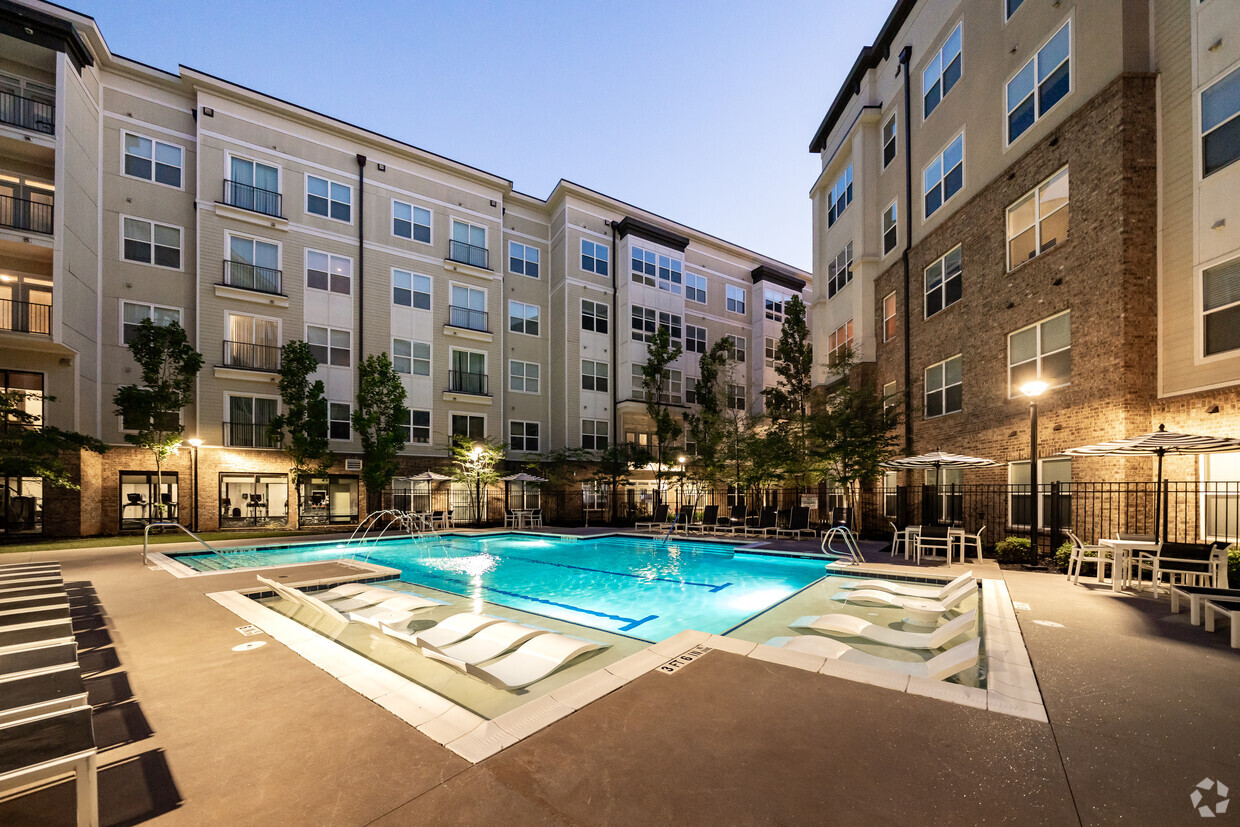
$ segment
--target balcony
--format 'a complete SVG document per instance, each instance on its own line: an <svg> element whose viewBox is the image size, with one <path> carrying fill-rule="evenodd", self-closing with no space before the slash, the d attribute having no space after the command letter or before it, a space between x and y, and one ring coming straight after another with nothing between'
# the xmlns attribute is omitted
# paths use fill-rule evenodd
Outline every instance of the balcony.
<svg viewBox="0 0 1240 827"><path fill-rule="evenodd" d="M8 92L0 92L0 123L30 130L50 135L54 135L54 105Z"/></svg>
<svg viewBox="0 0 1240 827"><path fill-rule="evenodd" d="M484 269L489 269L489 252L487 248L478 246L455 240L450 240L449 260Z"/></svg>
<svg viewBox="0 0 1240 827"><path fill-rule="evenodd" d="M488 312L454 305L449 305L449 326L459 328L483 332L489 332Z"/></svg>
<svg viewBox="0 0 1240 827"><path fill-rule="evenodd" d="M23 301L0 299L0 331L51 335L51 306Z"/></svg>
<svg viewBox="0 0 1240 827"><path fill-rule="evenodd" d="M263 448L277 448L281 446L276 433L272 431L269 425L265 424L223 422L223 445L230 447Z"/></svg>
<svg viewBox="0 0 1240 827"><path fill-rule="evenodd" d="M237 261L223 260L223 285L273 295L282 295L282 271Z"/></svg>
<svg viewBox="0 0 1240 827"><path fill-rule="evenodd" d="M229 180L224 180L223 203L227 205L273 217L282 218L282 197L280 193Z"/></svg>
<svg viewBox="0 0 1240 827"><path fill-rule="evenodd" d="M278 372L280 368L280 347L260 345L254 343L224 340L223 345L223 356L224 366L228 367L269 372Z"/></svg>
<svg viewBox="0 0 1240 827"><path fill-rule="evenodd" d="M0 227L46 234L53 234L53 218L54 208L53 203L29 200L8 195L0 195Z"/></svg>
<svg viewBox="0 0 1240 827"><path fill-rule="evenodd" d="M486 373L476 373L461 371L449 370L449 393L460 393L479 396L489 396L488 377Z"/></svg>

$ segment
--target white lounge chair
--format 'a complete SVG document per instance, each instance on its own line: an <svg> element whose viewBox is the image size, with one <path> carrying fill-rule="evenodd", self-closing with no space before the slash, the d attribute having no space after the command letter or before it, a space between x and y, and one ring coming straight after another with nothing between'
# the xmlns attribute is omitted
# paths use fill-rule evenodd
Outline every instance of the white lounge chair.
<svg viewBox="0 0 1240 827"><path fill-rule="evenodd" d="M406 625L416 612L442 604L433 602L428 605L412 610L385 606L381 604L362 609L343 612L315 596L286 585L268 579L258 575L258 580L270 586L283 596L296 604L317 614L333 636L337 635L352 621L358 621L377 628L381 622L395 628ZM420 596L410 595L416 599Z"/></svg>
<svg viewBox="0 0 1240 827"><path fill-rule="evenodd" d="M543 679L576 658L588 652L606 648L603 644L555 633L548 633L535 637L522 645L513 652L483 667L468 663L465 668L468 673L502 689L513 691Z"/></svg>
<svg viewBox="0 0 1240 827"><path fill-rule="evenodd" d="M413 593L383 588L369 590L355 597L329 602L336 611L347 612L378 606L391 610L412 611L447 605L445 601L421 596ZM314 595L321 599L322 595Z"/></svg>
<svg viewBox="0 0 1240 827"><path fill-rule="evenodd" d="M816 635L801 635L788 637L776 637L767 641L766 645L805 652L829 659L875 667L902 674L939 680L943 680L976 665L979 659L980 639L974 638L944 651L927 661L898 661L864 652L837 640Z"/></svg>
<svg viewBox="0 0 1240 827"><path fill-rule="evenodd" d="M502 618L472 613L460 613L447 617L431 628L413 635L419 644L437 648L457 643L486 627L497 623L504 622Z"/></svg>
<svg viewBox="0 0 1240 827"><path fill-rule="evenodd" d="M848 603L892 607L904 607L908 601L919 601L939 607L942 612L949 611L969 596L976 593L976 584L966 583L940 600L936 601L925 598L894 594L878 590L860 589L841 591L832 596L832 600Z"/></svg>
<svg viewBox="0 0 1240 827"><path fill-rule="evenodd" d="M422 642L424 652L429 656L448 661L454 665L474 664L500 656L536 636L548 634L546 630L539 629L507 621L489 625L462 642L450 646L436 647Z"/></svg>
<svg viewBox="0 0 1240 827"><path fill-rule="evenodd" d="M850 589L879 590L910 597L934 600L940 600L963 584L974 582L972 569L941 587L916 585L907 583L883 580L863 580L841 584L840 589Z"/></svg>
<svg viewBox="0 0 1240 827"><path fill-rule="evenodd" d="M902 648L938 649L957 636L971 630L976 622L977 610L972 610L927 633L908 632L878 625L856 616L841 614L833 614L818 616L805 616L788 625L791 629L810 629L830 634L861 638Z"/></svg>

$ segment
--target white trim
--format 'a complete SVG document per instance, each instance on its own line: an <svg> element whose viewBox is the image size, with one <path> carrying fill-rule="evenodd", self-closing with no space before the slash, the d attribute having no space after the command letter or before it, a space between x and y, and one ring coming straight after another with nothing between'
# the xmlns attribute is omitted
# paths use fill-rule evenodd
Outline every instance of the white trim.
<svg viewBox="0 0 1240 827"><path fill-rule="evenodd" d="M354 198L354 187L350 184L345 184L327 177L307 172L303 172L303 188L302 213L307 216L314 216L334 222L351 226L354 224L355 207ZM328 182L328 216L309 211L309 177ZM349 192L349 221L345 221L331 216L331 184L346 187Z"/></svg>
<svg viewBox="0 0 1240 827"><path fill-rule="evenodd" d="M1059 100L1052 104L1051 110L1066 100L1070 99L1076 90L1075 75L1076 61L1074 57L1076 53L1075 43L1076 27L1073 23L1073 15L1069 13L1059 21L1049 36L1039 43L1032 51L1029 58L1020 64L1016 70L1005 79L1001 88L1002 131L1003 152L1005 153L1036 127L1046 113L1040 110L1039 88L1037 58L1041 50L1062 30L1065 25L1069 25L1069 51L1066 59L1069 68L1068 75L1069 89ZM1031 93L1035 109L1034 121L1015 139L1009 138L1009 114L1007 92L1008 86L1032 61L1034 65L1034 85Z"/></svg>
<svg viewBox="0 0 1240 827"><path fill-rule="evenodd" d="M544 373L542 363L538 362L533 362L522 359L509 358L507 361L507 370L505 373L505 378L504 387L507 392L517 393L534 396L543 396L543 390ZM537 379L539 391L519 390L512 387L512 367L514 363L519 363L526 366L533 365L538 368L538 377ZM523 383L528 384L529 377L526 375L522 377Z"/></svg>
<svg viewBox="0 0 1240 827"><path fill-rule="evenodd" d="M511 430L512 424L517 423L524 425L535 424L538 428L538 448L533 450L527 448L517 449L510 447L509 453L519 453L524 454L535 453L539 453L543 450L544 436L545 429L542 422L537 420L509 419L507 433L504 435L509 442L510 446L512 437ZM524 435L524 427L522 439L529 439L528 435Z"/></svg>
<svg viewBox="0 0 1240 827"><path fill-rule="evenodd" d="M351 302L354 296L353 289L355 285L355 259L351 256L338 254L308 247L303 248L302 261L303 265L301 285L304 291L312 291L316 294L347 296ZM328 288L316 288L308 286L308 260L311 253L328 256ZM331 261L334 257L349 261L349 292L344 294L330 290L330 281L332 273Z"/></svg>
<svg viewBox="0 0 1240 827"><path fill-rule="evenodd" d="M401 267L393 266L389 268L389 287L388 300L391 308L405 308L416 313L433 313L434 305L434 276ZM396 303L394 293L395 287L395 275L398 271L410 275L411 304L407 306ZM419 292L413 288L413 277L419 277L427 279L430 284L427 293L429 300L429 308L420 308L413 304L413 294Z"/></svg>
<svg viewBox="0 0 1240 827"><path fill-rule="evenodd" d="M328 411L328 436L329 442L346 443L352 443L355 438L354 427L351 420L354 405L350 400L339 400L327 399ZM331 426L333 422L339 422L343 420L333 420L331 417L331 407L333 404L338 405L345 405L349 411L348 421L350 435L348 439L340 439L331 436Z"/></svg>
<svg viewBox="0 0 1240 827"><path fill-rule="evenodd" d="M1194 366L1204 365L1231 360L1240 360L1240 349L1233 349L1214 354L1205 354L1205 317L1207 313L1204 308L1204 271L1234 261L1240 261L1240 251L1232 250L1203 263L1195 265L1193 269L1193 299L1194 341L1193 362ZM1231 386L1236 384L1235 379L1212 387Z"/></svg>
<svg viewBox="0 0 1240 827"><path fill-rule="evenodd" d="M452 425L452 417L459 416L474 418L479 418L483 420L483 438L486 439L491 437L488 430L489 426L488 421L489 417L487 413L483 412L454 410L449 409L447 416L447 420L448 428L446 432L449 446L451 446L453 438Z"/></svg>
<svg viewBox="0 0 1240 827"><path fill-rule="evenodd" d="M129 264L179 272L185 272L184 262L185 258L185 228L177 225L173 225L123 213L120 213L118 225L120 261ZM142 222L151 225L151 262L144 262L125 258L125 240L124 231L126 219ZM178 250L179 266L174 268L155 263L155 252L154 229L156 225L178 230Z"/></svg>
<svg viewBox="0 0 1240 827"><path fill-rule="evenodd" d="M142 95L136 91L101 82L100 87L105 90L111 91L171 109L191 116L195 113L193 109L178 106L155 98Z"/></svg>
<svg viewBox="0 0 1240 827"><path fill-rule="evenodd" d="M503 272L509 275L542 280L544 251L539 247L511 239L504 238L501 245L504 249L504 265ZM534 262L539 271L538 275L531 276L527 273L516 273L511 270L512 248L514 244L522 248L521 260L526 266L530 264L527 252L532 249L538 254L538 260Z"/></svg>
<svg viewBox="0 0 1240 827"><path fill-rule="evenodd" d="M101 113L104 119L110 118L139 128L162 133L168 136L178 138L198 145L195 136L129 116L120 114L106 109Z"/></svg>
<svg viewBox="0 0 1240 827"><path fill-rule="evenodd" d="M936 419L950 415L963 412L963 357L961 352L935 363L926 366L923 370L923 399L922 420ZM961 378L960 385L962 389L961 410L946 411L946 389L955 385L948 385L946 378L945 364L957 358L961 359ZM943 386L936 392L943 393L943 412L935 415L929 415L926 411L926 402L929 393L926 378L927 371L939 366L944 366L943 375Z"/></svg>
<svg viewBox="0 0 1240 827"><path fill-rule="evenodd" d="M931 62L937 58L941 58L943 49L957 29L961 31L960 44L960 74L957 83L964 78L964 59L963 18L959 18L938 43L935 49L926 52L928 59L925 66L918 69L921 86L919 90L919 94L921 121L924 124L942 104L950 90L945 92L942 88L943 66L940 59L940 69L938 77L940 84L940 97L933 110L927 114L925 110L925 99L927 91L925 85L925 72Z"/></svg>
<svg viewBox="0 0 1240 827"><path fill-rule="evenodd" d="M923 168L921 172L920 202L923 228L933 216L942 215L942 211L949 201L957 195L966 190L968 185L967 176L968 171L965 162L967 150L964 127L959 132L951 137L940 149ZM943 198L938 207L929 215L925 215L925 197L927 193L925 186L925 173L937 160L940 164L939 184L941 188L945 180L947 171L942 168L943 157L946 151L959 137L961 144L961 185L959 190L950 196Z"/></svg>
<svg viewBox="0 0 1240 827"><path fill-rule="evenodd" d="M396 198L389 197L389 237L400 239L433 248L434 244L434 210L424 206ZM407 238L395 233L395 207L398 203L411 208L411 236ZM426 211L430 216L428 224L430 239L424 242L415 238L414 227L419 226L414 220L415 216L414 209L420 209Z"/></svg>
<svg viewBox="0 0 1240 827"><path fill-rule="evenodd" d="M185 191L187 149L183 146L147 136L140 133L122 129L119 145L121 158L119 170L122 177L134 180L142 181L178 191ZM126 135L152 142L151 171L151 178L146 178L129 174L126 170ZM156 180L157 148L159 144L177 149L180 154L179 175L180 183L177 187Z"/></svg>
<svg viewBox="0 0 1240 827"><path fill-rule="evenodd" d="M285 188L285 169L279 162L262 160L229 150L225 150L223 157L224 164L223 181L231 181L231 163L234 158L254 164L259 164L274 168L277 173L277 187L276 194L280 195L281 206L284 207L283 199ZM279 218L279 216L270 216L261 212L257 214L270 218ZM233 206L225 202L223 206Z"/></svg>
<svg viewBox="0 0 1240 827"><path fill-rule="evenodd" d="M541 305L520 300L509 298L504 309L505 317L504 331L511 334L529 336L535 338L543 338L543 317ZM519 304L525 307L534 307L537 311L538 318L534 321L538 326L539 332L534 335L523 330L518 331L511 328L512 314L512 304ZM523 314L521 318L524 329L530 320Z"/></svg>

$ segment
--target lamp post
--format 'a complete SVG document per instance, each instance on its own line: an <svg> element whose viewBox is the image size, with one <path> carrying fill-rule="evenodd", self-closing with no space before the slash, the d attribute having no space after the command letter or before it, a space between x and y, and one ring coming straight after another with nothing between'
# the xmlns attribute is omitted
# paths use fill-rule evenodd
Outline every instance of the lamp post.
<svg viewBox="0 0 1240 827"><path fill-rule="evenodd" d="M481 486L481 470L479 462L483 449L481 445L475 445L470 454L473 465L475 476L475 491L476 521L479 526L483 524L482 515Z"/></svg>
<svg viewBox="0 0 1240 827"><path fill-rule="evenodd" d="M193 512L191 516L191 523L192 529L196 534L199 529L199 496L198 473L198 449L203 444L203 440L195 437L188 440L192 448L193 501Z"/></svg>
<svg viewBox="0 0 1240 827"><path fill-rule="evenodd" d="M680 481L679 488L678 507L683 507L684 501L683 491L685 476L685 470L686 456L680 455L677 459L679 469Z"/></svg>
<svg viewBox="0 0 1240 827"><path fill-rule="evenodd" d="M1037 400L1049 386L1046 381L1035 380L1026 383L1019 388L1020 392L1030 399L1030 491L1031 495L1030 534L1031 552L1036 558L1039 526L1038 477L1038 438L1037 434L1038 412Z"/></svg>

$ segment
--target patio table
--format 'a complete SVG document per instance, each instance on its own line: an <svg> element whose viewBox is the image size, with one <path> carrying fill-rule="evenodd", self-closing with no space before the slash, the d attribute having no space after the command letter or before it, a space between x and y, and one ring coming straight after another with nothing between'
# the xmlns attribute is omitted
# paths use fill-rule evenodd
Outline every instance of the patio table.
<svg viewBox="0 0 1240 827"><path fill-rule="evenodd" d="M1112 590L1119 593L1127 583L1132 555L1137 552L1156 549L1159 545L1156 541L1138 540L1100 539L1100 544L1111 548L1113 553L1112 568Z"/></svg>
<svg viewBox="0 0 1240 827"><path fill-rule="evenodd" d="M516 528L521 529L532 527L532 518L534 513L534 509L514 509L513 513L516 519Z"/></svg>

